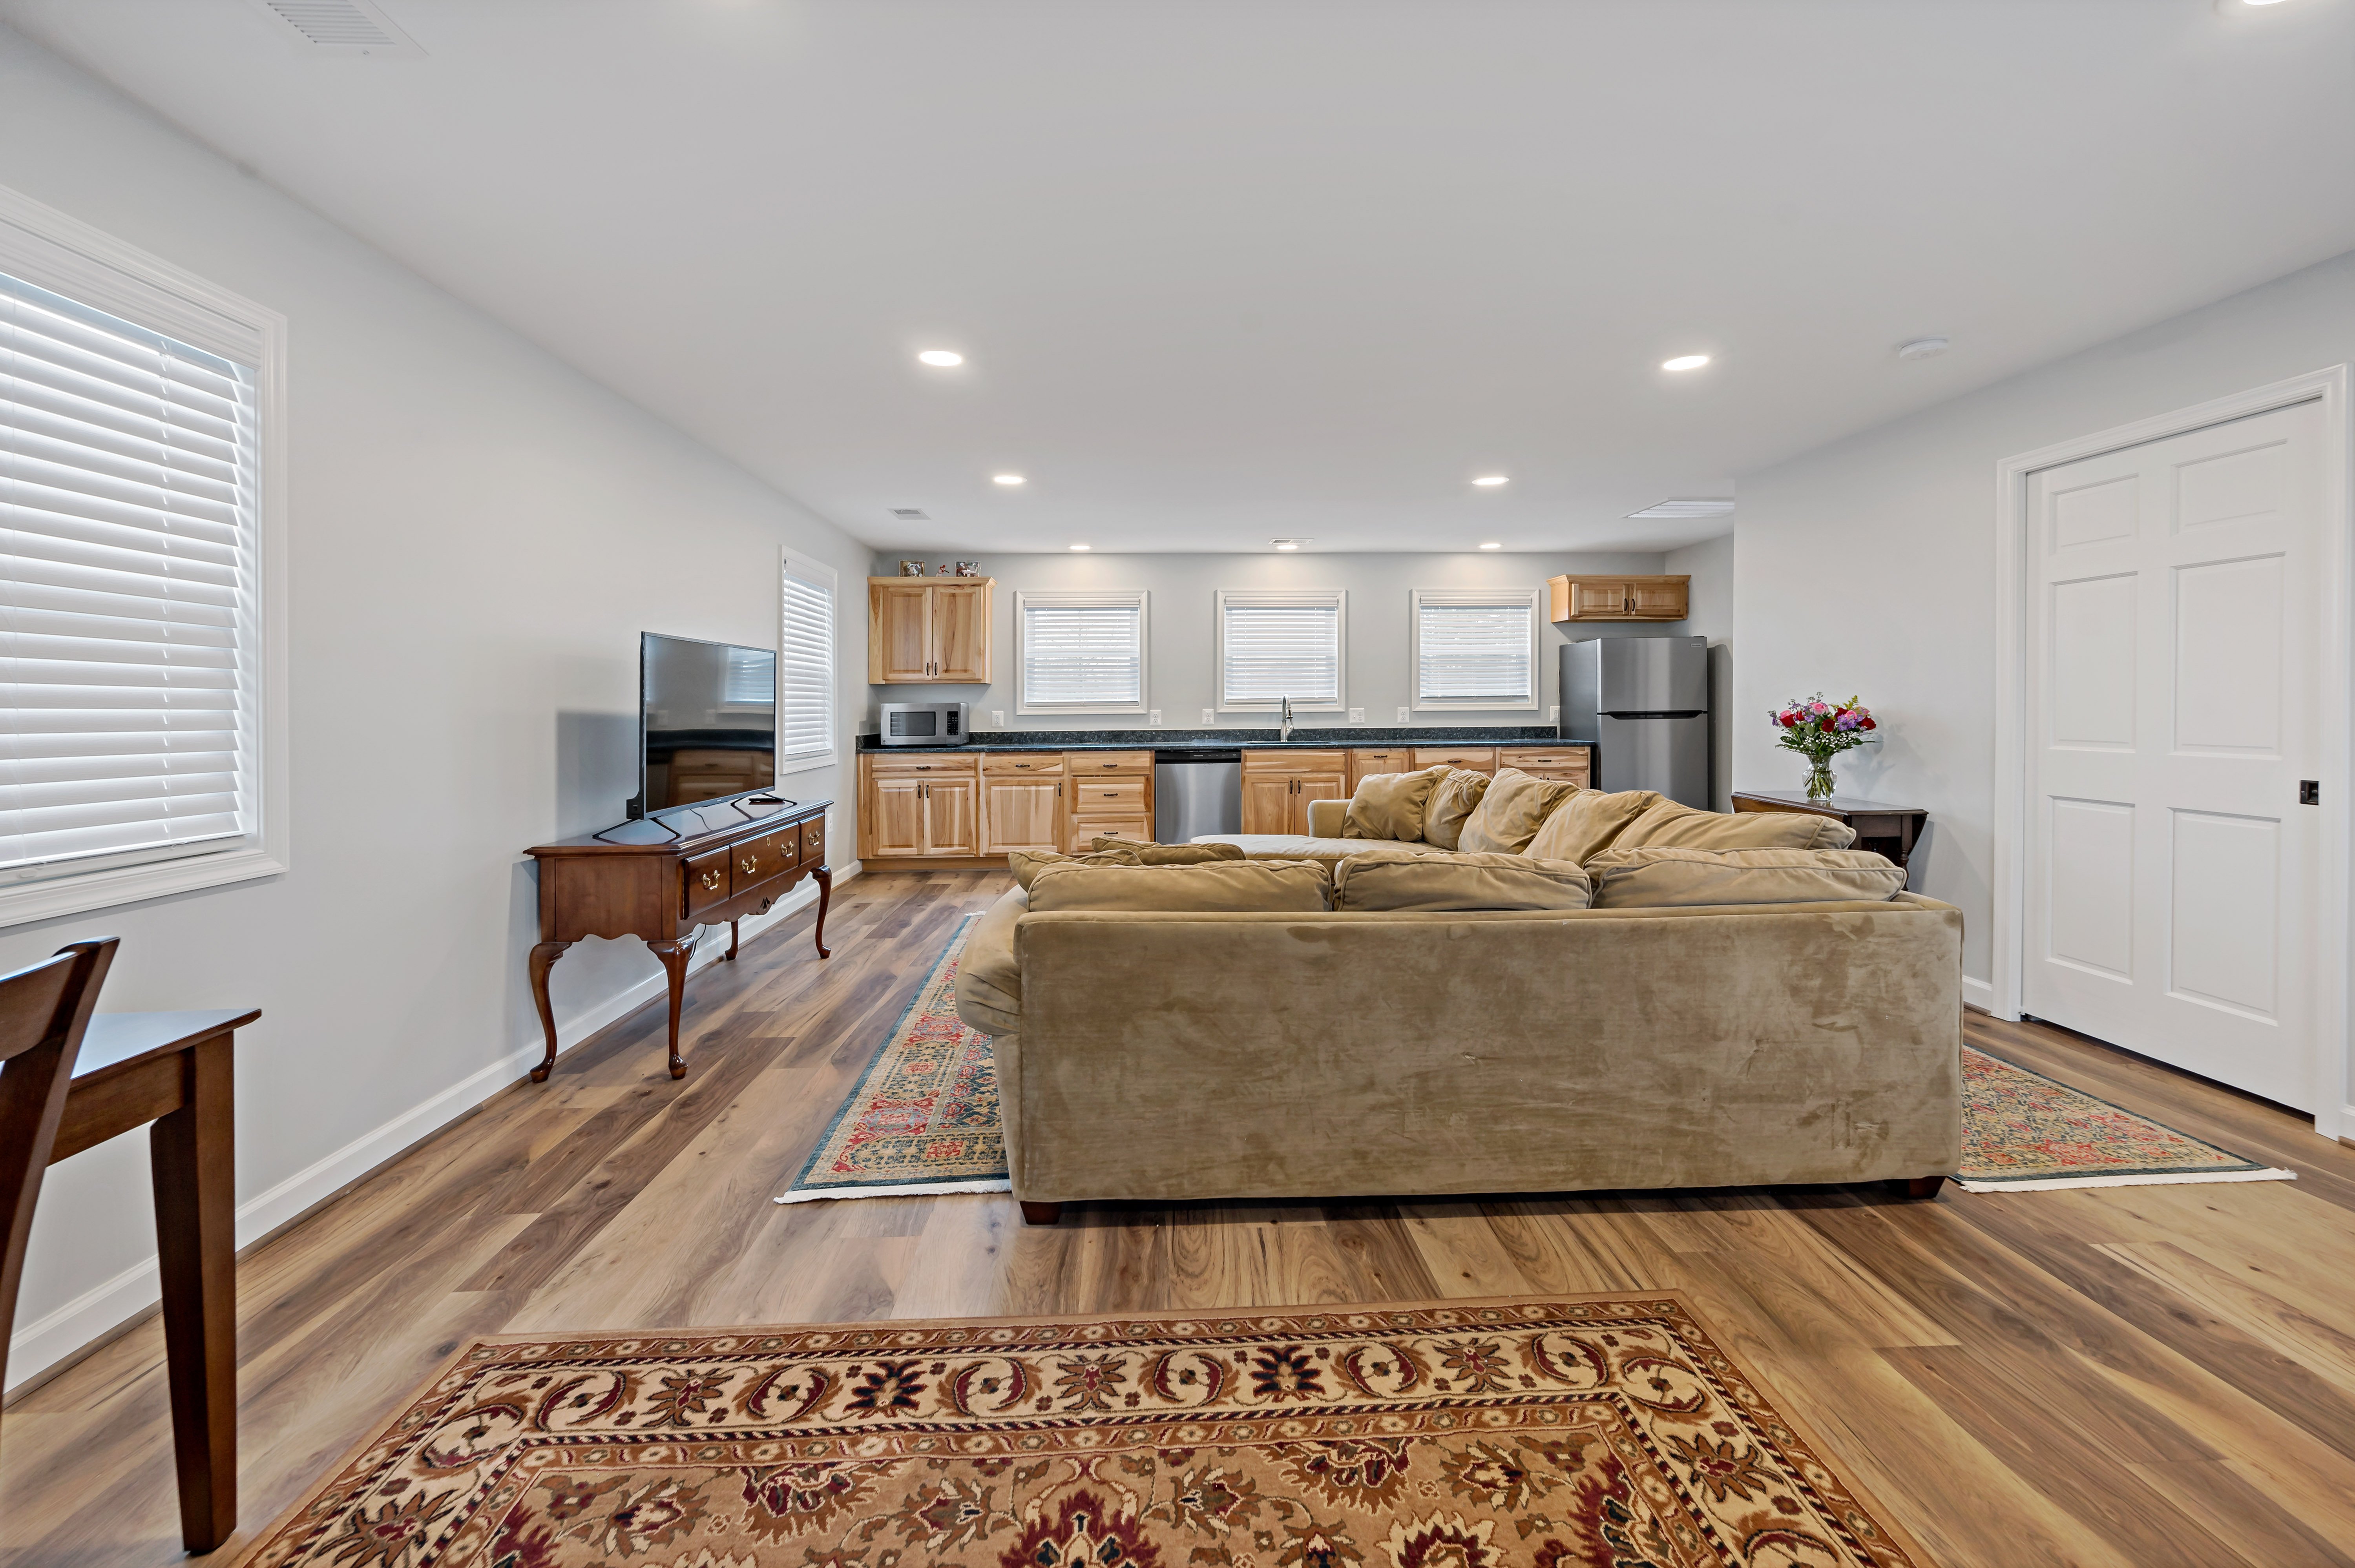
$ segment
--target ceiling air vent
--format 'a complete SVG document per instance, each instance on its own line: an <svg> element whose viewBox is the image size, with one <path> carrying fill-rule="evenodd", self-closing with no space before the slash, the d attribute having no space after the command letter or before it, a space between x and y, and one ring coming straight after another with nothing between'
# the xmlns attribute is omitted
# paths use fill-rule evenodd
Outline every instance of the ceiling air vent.
<svg viewBox="0 0 2355 1568"><path fill-rule="evenodd" d="M1691 519L1721 516L1733 511L1735 503L1732 498L1671 498L1626 515L1635 519Z"/></svg>
<svg viewBox="0 0 2355 1568"><path fill-rule="evenodd" d="M267 16L308 55L328 55L393 58L422 58L424 51L386 16L373 0L251 0L258 9Z"/></svg>
<svg viewBox="0 0 2355 1568"><path fill-rule="evenodd" d="M905 522L910 521L929 521L928 516L922 510L911 507L896 507L890 509L890 514L895 519Z"/></svg>

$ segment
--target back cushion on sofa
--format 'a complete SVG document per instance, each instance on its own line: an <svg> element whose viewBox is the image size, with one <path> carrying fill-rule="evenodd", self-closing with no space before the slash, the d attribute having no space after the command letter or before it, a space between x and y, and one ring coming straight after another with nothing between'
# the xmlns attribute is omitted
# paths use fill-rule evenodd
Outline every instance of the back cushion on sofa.
<svg viewBox="0 0 2355 1568"><path fill-rule="evenodd" d="M1621 849L1655 846L1720 850L1783 848L1831 850L1848 848L1855 842L1855 831L1836 819L1809 812L1766 811L1722 813L1697 810L1661 799L1630 824L1610 846Z"/></svg>
<svg viewBox="0 0 2355 1568"><path fill-rule="evenodd" d="M1580 792L1555 809L1523 852L1532 857L1583 863L1593 855L1614 846L1628 825L1661 799L1656 792L1647 790L1604 792L1590 789Z"/></svg>
<svg viewBox="0 0 2355 1568"><path fill-rule="evenodd" d="M1526 849L1548 817L1563 802L1580 792L1581 787L1573 783L1541 779L1515 768L1501 767L1464 826L1457 847L1465 852L1518 853Z"/></svg>
<svg viewBox="0 0 2355 1568"><path fill-rule="evenodd" d="M1444 850L1457 850L1464 825L1479 804L1491 781L1487 774L1464 769L1450 768L1433 789L1425 805L1422 836L1424 842Z"/></svg>
<svg viewBox="0 0 2355 1568"><path fill-rule="evenodd" d="M1136 863L1147 865L1187 865L1248 858L1241 845L1231 843L1196 843L1167 845L1111 836L1098 836L1092 842L1092 851L1124 850L1134 853Z"/></svg>
<svg viewBox="0 0 2355 1568"><path fill-rule="evenodd" d="M1038 873L1050 865L1071 864L1092 865L1134 865L1141 863L1135 851L1137 846L1124 845L1108 849L1102 848L1082 855L1069 855L1045 851L1007 851L1008 866L1018 886L1026 890L1031 886Z"/></svg>
<svg viewBox="0 0 2355 1568"><path fill-rule="evenodd" d="M1331 876L1323 863L1313 861L1222 861L1194 865L1055 865L1039 870L1030 885L1028 909L1034 913L1078 911L1243 913L1252 912L1323 912L1330 907Z"/></svg>
<svg viewBox="0 0 2355 1568"><path fill-rule="evenodd" d="M1416 842L1423 839L1425 807L1433 789L1451 770L1443 765L1414 772L1368 775L1359 784L1348 804L1341 836L1346 838Z"/></svg>
<svg viewBox="0 0 2355 1568"><path fill-rule="evenodd" d="M1609 849L1591 858L1584 866L1593 885L1593 907L1628 908L1890 900L1904 888L1905 872L1878 853L1850 850L1756 849L1715 851L1667 846Z"/></svg>
<svg viewBox="0 0 2355 1568"><path fill-rule="evenodd" d="M1460 853L1422 854L1372 854L1344 859L1334 871L1334 908L1345 911L1419 912L1581 909L1590 906L1588 875L1574 863L1534 860L1519 854Z"/></svg>

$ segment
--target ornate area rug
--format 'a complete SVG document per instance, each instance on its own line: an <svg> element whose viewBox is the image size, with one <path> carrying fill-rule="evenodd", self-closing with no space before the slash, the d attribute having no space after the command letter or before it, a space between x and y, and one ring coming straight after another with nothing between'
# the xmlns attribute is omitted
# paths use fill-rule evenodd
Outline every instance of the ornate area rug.
<svg viewBox="0 0 2355 1568"><path fill-rule="evenodd" d="M1633 1568L1926 1566L1672 1295L1239 1313L842 1325L674 1335L477 1340L371 1441L266 1535L247 1568L570 1568L613 1563L663 1568Z"/></svg>
<svg viewBox="0 0 2355 1568"><path fill-rule="evenodd" d="M1968 1192L1995 1192L2142 1184L2295 1180L2293 1171L2268 1167L1966 1045L1964 1049L1965 1153L1958 1183Z"/></svg>
<svg viewBox="0 0 2355 1568"><path fill-rule="evenodd" d="M965 1026L954 1011L956 965L975 916L962 920L933 968L779 1203L825 1198L1010 1192L999 1118L996 1078L989 1038Z"/></svg>

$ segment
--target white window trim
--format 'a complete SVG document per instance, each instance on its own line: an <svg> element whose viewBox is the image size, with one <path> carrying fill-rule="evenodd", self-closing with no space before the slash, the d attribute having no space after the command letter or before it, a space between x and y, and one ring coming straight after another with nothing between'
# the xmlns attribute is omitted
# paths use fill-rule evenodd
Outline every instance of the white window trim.
<svg viewBox="0 0 2355 1568"><path fill-rule="evenodd" d="M253 524L255 712L258 732L250 833L161 858L49 875L0 883L0 928L206 888L282 874L290 868L291 771L287 716L287 556L282 509L286 487L286 321L283 317L67 215L0 185L0 271L256 369L258 467Z"/></svg>
<svg viewBox="0 0 2355 1568"><path fill-rule="evenodd" d="M1348 595L1346 589L1216 590L1213 679L1218 690L1218 712L1272 713L1281 711L1282 700L1229 700L1225 688L1227 619L1228 607L1263 607L1332 606L1337 611L1337 694L1330 704L1293 704L1293 713L1346 713L1348 706Z"/></svg>
<svg viewBox="0 0 2355 1568"><path fill-rule="evenodd" d="M1151 685L1150 661L1149 593L1141 590L1084 590L1017 591L1014 597L1015 663L1018 715L1140 715L1149 712ZM1139 700L1132 705L1049 703L1030 701L1027 688L1027 608L1034 604L1042 608L1135 608L1138 617L1139 648Z"/></svg>
<svg viewBox="0 0 2355 1568"><path fill-rule="evenodd" d="M1418 588L1411 590L1407 684L1412 712L1491 712L1534 711L1539 707L1544 676L1540 662L1543 589ZM1500 702L1487 698L1426 699L1421 694L1421 612L1423 606L1524 604L1529 608L1529 668L1531 691L1526 701Z"/></svg>
<svg viewBox="0 0 2355 1568"><path fill-rule="evenodd" d="M824 587L831 598L834 624L833 714L827 750L788 759L780 752L775 760L773 776L779 779L839 763L847 707L841 698L843 658L843 608L837 569L805 555L788 550L781 552L777 640L777 702L773 711L781 733L783 725L783 670L784 647L783 579L786 573L797 574Z"/></svg>

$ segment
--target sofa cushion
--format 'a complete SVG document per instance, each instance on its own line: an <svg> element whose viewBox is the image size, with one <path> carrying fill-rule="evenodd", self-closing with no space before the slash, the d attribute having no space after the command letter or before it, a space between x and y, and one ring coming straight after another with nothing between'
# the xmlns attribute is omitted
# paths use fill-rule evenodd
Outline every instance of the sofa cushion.
<svg viewBox="0 0 2355 1568"><path fill-rule="evenodd" d="M1039 871L1050 865L1065 864L1100 865L1135 865L1142 863L1133 845L1096 850L1082 855L1069 855L1045 851L1007 851L1008 866L1019 888L1028 889Z"/></svg>
<svg viewBox="0 0 2355 1568"><path fill-rule="evenodd" d="M1241 860L1190 865L1055 865L1039 870L1029 889L1029 909L1039 913L1074 911L1185 912L1324 912L1330 907L1331 879L1327 864L1319 860Z"/></svg>
<svg viewBox="0 0 2355 1568"><path fill-rule="evenodd" d="M1542 779L1512 768L1500 768L1464 826L1456 847L1467 852L1517 853L1525 850L1549 815L1561 803L1581 791L1576 783Z"/></svg>
<svg viewBox="0 0 2355 1568"><path fill-rule="evenodd" d="M1809 812L1767 811L1728 813L1700 810L1668 800L1659 800L1625 828L1610 845L1617 849L1659 846L1715 850L1779 849L1846 849L1855 842L1855 831L1832 818Z"/></svg>
<svg viewBox="0 0 2355 1568"><path fill-rule="evenodd" d="M1370 774L1360 780L1348 805L1342 833L1343 838L1412 842L1423 841L1425 806L1433 788L1451 771L1444 765L1412 772Z"/></svg>
<svg viewBox="0 0 2355 1568"><path fill-rule="evenodd" d="M1425 805L1422 837L1425 842L1446 851L1459 848L1463 827L1481 801L1491 782L1488 774L1453 768L1434 788Z"/></svg>
<svg viewBox="0 0 2355 1568"><path fill-rule="evenodd" d="M1303 834L1225 834L1199 836L1191 842L1198 844L1212 842L1237 846L1247 859L1254 861L1311 859L1331 863L1367 849L1366 841ZM1346 801L1318 802L1338 808L1345 806Z"/></svg>
<svg viewBox="0 0 2355 1568"><path fill-rule="evenodd" d="M1226 860L1239 860L1247 858L1238 845L1221 842L1202 842L1167 845L1111 836L1098 836L1092 842L1092 852L1124 849L1134 853L1136 863L1150 865L1183 865Z"/></svg>
<svg viewBox="0 0 2355 1568"><path fill-rule="evenodd" d="M977 919L968 934L958 964L956 979L956 1012L968 1026L995 1036L1018 1033L1020 1006L1020 974L1014 942L1017 921L1028 909L1028 896L1018 888L1008 891Z"/></svg>
<svg viewBox="0 0 2355 1568"><path fill-rule="evenodd" d="M1334 909L1344 911L1421 912L1582 909L1590 905L1588 875L1574 863L1536 860L1518 854L1430 851L1423 853L1368 853L1342 860L1334 872Z"/></svg>
<svg viewBox="0 0 2355 1568"><path fill-rule="evenodd" d="M1560 805L1547 818L1523 853L1534 857L1583 863L1592 855L1613 846L1629 824L1661 798L1650 790L1610 792L1584 789Z"/></svg>
<svg viewBox="0 0 2355 1568"><path fill-rule="evenodd" d="M1593 905L1597 909L1792 904L1890 900L1903 889L1905 873L1887 859L1871 852L1778 848L1717 851L1670 846L1609 849L1589 859L1585 868L1593 884Z"/></svg>

